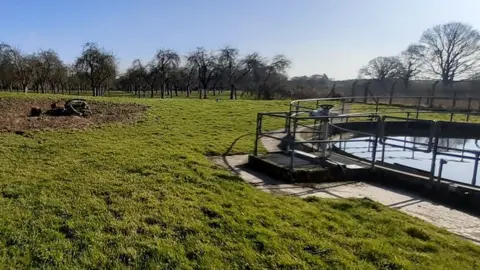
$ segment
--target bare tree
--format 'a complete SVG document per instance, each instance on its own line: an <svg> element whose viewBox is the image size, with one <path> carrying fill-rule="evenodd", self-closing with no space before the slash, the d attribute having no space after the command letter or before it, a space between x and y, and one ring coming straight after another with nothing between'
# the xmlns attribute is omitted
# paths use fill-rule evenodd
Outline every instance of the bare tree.
<svg viewBox="0 0 480 270"><path fill-rule="evenodd" d="M0 86L4 89L12 89L14 82L14 68L13 61L11 53L11 48L8 44L2 43L0 45L0 80L2 85Z"/></svg>
<svg viewBox="0 0 480 270"><path fill-rule="evenodd" d="M106 82L110 79L114 79L116 75L116 70L117 70L115 58L113 54L108 52L103 49L99 48L97 44L88 42L84 45L83 50L81 56L77 58L75 63L78 70L84 72L90 83L94 96L98 95L101 88L106 86Z"/></svg>
<svg viewBox="0 0 480 270"><path fill-rule="evenodd" d="M198 82L200 83L201 89L199 89L199 96L201 99L202 89L204 93L204 98L207 98L208 85L211 80L214 73L217 68L218 68L216 60L216 56L214 54L210 53L202 47L198 47L196 51L190 53L187 59L191 64L195 66L197 70Z"/></svg>
<svg viewBox="0 0 480 270"><path fill-rule="evenodd" d="M400 62L398 73L398 75L403 81L405 87L408 88L409 86L409 82L414 78L422 71L421 69L423 66L422 55L424 54L425 48L424 46L416 44L411 44L406 50L402 52L399 58Z"/></svg>
<svg viewBox="0 0 480 270"><path fill-rule="evenodd" d="M480 62L480 36L479 32L469 25L458 22L452 22L442 25L438 25L424 31L420 40L420 44L425 46L425 50L422 54L422 59L429 68L430 72L440 77L444 85L450 85L457 77L468 77L475 71Z"/></svg>
<svg viewBox="0 0 480 270"><path fill-rule="evenodd" d="M21 89L27 93L29 83L33 80L34 76L33 70L34 66L35 56L33 55L23 55L18 49L10 48L11 58L13 62L14 72L14 76L20 84Z"/></svg>
<svg viewBox="0 0 480 270"><path fill-rule="evenodd" d="M222 68L228 79L228 85L230 89L230 99L236 99L236 85L237 81L250 72L251 68L247 63L249 59L248 56L246 59L239 61L238 56L239 53L237 49L226 46L220 50L220 54L219 61Z"/></svg>
<svg viewBox="0 0 480 270"><path fill-rule="evenodd" d="M151 98L153 98L157 85L157 83L160 77L160 70L158 67L157 62L157 58L155 57L154 59L150 61L147 65L144 66L139 59L134 60L133 64L132 62L133 69L135 73L142 77L147 85L151 92ZM145 95L145 90L144 93Z"/></svg>
<svg viewBox="0 0 480 270"><path fill-rule="evenodd" d="M45 89L47 82L55 94L57 85L61 80L66 68L56 52L50 49L51 50L41 50L35 58L36 66L35 70L36 76L37 81L43 92Z"/></svg>
<svg viewBox="0 0 480 270"><path fill-rule="evenodd" d="M396 57L378 57L369 61L367 65L359 70L359 77L363 78L367 78L377 80L383 82L388 78L395 78L399 76L398 72L401 68L400 60Z"/></svg>
<svg viewBox="0 0 480 270"><path fill-rule="evenodd" d="M162 80L161 94L161 98L164 98L165 89L167 81L169 78L169 73L173 73L178 66L180 61L180 57L175 51L171 50L159 50L156 55L155 61L160 77ZM152 99L153 97L153 91L152 93Z"/></svg>
<svg viewBox="0 0 480 270"><path fill-rule="evenodd" d="M263 97L265 99L271 99L274 92L279 90L278 86L280 81L286 81L287 78L285 74L287 69L290 67L291 62L284 55L280 54L273 57L271 62L264 67L263 81L262 82L261 87L257 93L257 98Z"/></svg>

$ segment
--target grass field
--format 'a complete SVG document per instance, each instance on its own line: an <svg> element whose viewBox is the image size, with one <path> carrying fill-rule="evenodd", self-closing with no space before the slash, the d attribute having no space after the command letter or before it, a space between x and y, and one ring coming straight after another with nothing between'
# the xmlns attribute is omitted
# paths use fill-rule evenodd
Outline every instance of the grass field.
<svg viewBox="0 0 480 270"><path fill-rule="evenodd" d="M39 268L73 269L78 268L102 269L109 268L233 269L479 269L480 247L416 219L368 200L328 199L303 199L269 194L255 189L210 161L206 155L222 155L239 136L254 132L256 112L287 110L287 101L221 101L188 99L151 100L145 99L103 98L99 100L119 102L137 102L149 106L145 118L133 125L109 124L100 128L75 131L71 130L31 132L25 137L10 133L0 133L0 253L0 269ZM253 136L246 136L238 141L230 153L246 153L252 150ZM277 120L266 124L273 129L283 124ZM43 98L45 95L31 95L27 98Z"/></svg>

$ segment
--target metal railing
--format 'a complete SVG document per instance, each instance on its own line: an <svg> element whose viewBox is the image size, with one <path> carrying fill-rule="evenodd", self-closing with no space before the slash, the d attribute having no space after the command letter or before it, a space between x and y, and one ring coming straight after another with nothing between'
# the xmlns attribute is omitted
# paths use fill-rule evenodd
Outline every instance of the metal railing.
<svg viewBox="0 0 480 270"><path fill-rule="evenodd" d="M258 113L254 155L258 155L258 145L260 137L267 137L283 142L286 147L282 150L290 156L289 170L294 170L294 160L297 149L307 147L317 158L326 159L332 151L332 145L350 142L368 142L368 146L371 153L369 160L371 168L384 164L386 146L394 148L431 154L431 164L428 178L432 181L447 181L476 187L478 168L478 162L480 158L480 150L464 149L453 147L438 146L438 141L441 134L439 128L448 123L454 122L456 116L463 114L465 122L469 122L472 115L479 115L476 111L455 110L441 111L433 111L420 106L412 107L403 107L381 104L377 101L373 106L365 107L358 107L348 101L356 98L349 97L339 98L313 99L291 101L289 112ZM413 146L407 146L408 140L385 135L386 127L391 120L405 123L407 129L413 123L421 123L428 126L427 142L414 142ZM440 159L440 164L437 169L438 157L452 157L473 160L474 164L472 180L468 183L442 178L443 166L447 163L445 159ZM275 131L264 131L262 126L263 120L268 117L284 119L284 129ZM337 104L329 116L311 116L310 114L322 104ZM371 128L367 131L354 130L342 127L342 123L353 122L369 122ZM447 114L449 121L441 121L422 119L424 113L430 116L432 113ZM334 137L330 136L329 128L334 128L339 134ZM381 158L379 159L377 153L379 144L381 147ZM350 138L344 138L348 133L353 134ZM390 142L404 143L404 146ZM429 97L418 97L419 100ZM439 169L438 175L434 172ZM285 135L283 138L278 135ZM405 115L406 117L396 116Z"/></svg>

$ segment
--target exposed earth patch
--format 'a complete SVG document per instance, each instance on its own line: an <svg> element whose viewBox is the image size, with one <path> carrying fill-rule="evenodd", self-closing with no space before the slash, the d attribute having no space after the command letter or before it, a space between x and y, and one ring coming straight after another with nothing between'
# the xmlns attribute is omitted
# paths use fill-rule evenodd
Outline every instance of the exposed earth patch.
<svg viewBox="0 0 480 270"><path fill-rule="evenodd" d="M97 101L87 101L93 114L88 117L74 116L52 116L44 114L38 117L28 117L32 107L36 107L41 108L44 112L49 109L52 103L62 104L67 100L63 99L40 99L35 100L31 99L9 98L0 98L0 132L14 132L30 130L63 129L75 128L76 129L82 129L87 127L110 123L124 123L129 124L137 122L147 109L147 106L133 103L117 103Z"/></svg>

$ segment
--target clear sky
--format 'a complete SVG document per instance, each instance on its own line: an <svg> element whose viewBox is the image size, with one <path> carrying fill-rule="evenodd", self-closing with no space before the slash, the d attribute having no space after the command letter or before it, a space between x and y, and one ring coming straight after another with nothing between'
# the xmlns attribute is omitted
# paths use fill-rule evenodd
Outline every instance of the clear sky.
<svg viewBox="0 0 480 270"><path fill-rule="evenodd" d="M0 40L18 47L28 53L41 49L55 49L67 63L71 63L79 55L83 42L92 41L114 52L118 58L121 69L126 69L135 58L147 60L160 48L171 48L183 54L200 46L213 50L225 45L237 47L244 54L255 51L267 56L283 53L293 62L288 74L292 76L318 74L325 74L336 79L356 78L358 69L373 57L395 55L412 43L418 41L423 30L437 24L458 20L480 28L480 0L243 0L239 1L227 0L81 0L3 0L0 19L1 30Z"/></svg>

